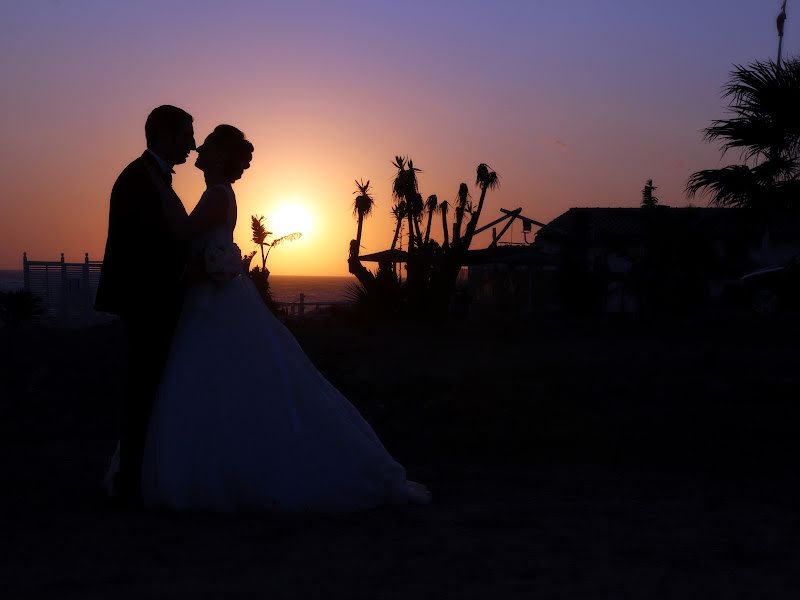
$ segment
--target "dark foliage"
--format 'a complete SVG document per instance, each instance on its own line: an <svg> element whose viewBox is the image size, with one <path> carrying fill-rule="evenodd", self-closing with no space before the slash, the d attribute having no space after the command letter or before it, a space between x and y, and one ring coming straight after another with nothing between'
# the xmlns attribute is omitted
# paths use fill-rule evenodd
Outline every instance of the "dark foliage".
<svg viewBox="0 0 800 600"><path fill-rule="evenodd" d="M33 321L42 315L43 311L40 299L36 296L27 291L19 290L18 291L0 292L0 321L10 325L18 325L24 323Z"/></svg>

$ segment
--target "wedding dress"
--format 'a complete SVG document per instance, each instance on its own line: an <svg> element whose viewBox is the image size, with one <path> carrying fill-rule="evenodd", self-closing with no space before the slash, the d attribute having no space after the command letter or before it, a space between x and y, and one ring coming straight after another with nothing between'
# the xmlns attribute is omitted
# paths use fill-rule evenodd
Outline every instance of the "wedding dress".
<svg viewBox="0 0 800 600"><path fill-rule="evenodd" d="M429 501L425 487L406 480L405 469L392 458L372 429L350 402L321 375L291 334L266 307L250 279L240 273L224 284L208 281L193 286L187 293L148 430L142 473L142 493L146 506L228 512L246 510L305 511L347 511L382 505ZM226 221L194 242L195 251L220 242L231 245L236 216L235 198L230 187L225 185L230 204Z"/></svg>

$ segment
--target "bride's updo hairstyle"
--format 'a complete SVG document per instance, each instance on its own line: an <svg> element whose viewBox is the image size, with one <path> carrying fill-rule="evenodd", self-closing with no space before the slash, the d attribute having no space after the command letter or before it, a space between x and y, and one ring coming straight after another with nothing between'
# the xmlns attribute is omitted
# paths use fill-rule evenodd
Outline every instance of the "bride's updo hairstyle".
<svg viewBox="0 0 800 600"><path fill-rule="evenodd" d="M241 131L235 127L225 124L221 124L214 129L205 142L210 143L223 155L222 164L223 173L228 182L232 183L241 178L243 171L249 168L254 148Z"/></svg>

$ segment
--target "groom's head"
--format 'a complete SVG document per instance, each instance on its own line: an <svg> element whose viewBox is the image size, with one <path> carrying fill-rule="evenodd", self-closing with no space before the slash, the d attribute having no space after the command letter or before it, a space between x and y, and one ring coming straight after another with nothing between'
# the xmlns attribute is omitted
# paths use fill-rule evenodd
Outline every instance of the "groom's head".
<svg viewBox="0 0 800 600"><path fill-rule="evenodd" d="M169 164L174 165L186 162L189 152L195 149L195 145L192 116L182 109L169 105L163 105L154 109L149 115L145 124L145 133L148 148Z"/></svg>

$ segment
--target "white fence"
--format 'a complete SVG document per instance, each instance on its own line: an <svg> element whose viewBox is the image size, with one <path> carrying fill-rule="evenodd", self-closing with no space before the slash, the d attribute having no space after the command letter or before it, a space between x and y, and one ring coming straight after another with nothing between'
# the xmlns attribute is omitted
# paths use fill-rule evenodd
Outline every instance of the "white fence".
<svg viewBox="0 0 800 600"><path fill-rule="evenodd" d="M24 289L40 298L44 309L44 317L46 321L71 324L86 323L100 320L93 307L102 261L90 261L87 252L82 263L66 263L62 252L60 261L31 261L24 252L23 257L23 267Z"/></svg>
<svg viewBox="0 0 800 600"><path fill-rule="evenodd" d="M107 320L109 316L95 311L93 307L102 265L102 261L90 261L87 252L82 263L66 263L62 252L60 261L32 261L23 253L23 266L24 289L41 299L44 311L43 319L49 323L72 325L91 324ZM348 301L310 302L305 301L305 294L301 293L297 301L276 303L284 312L287 319L301 321L329 315L332 310L352 305Z"/></svg>
<svg viewBox="0 0 800 600"><path fill-rule="evenodd" d="M279 301L275 303L284 311L287 318L301 321L306 319L329 315L331 311L337 308L351 306L352 302L344 301L314 302L306 302L305 298L305 294L301 293L297 301L289 302L283 302Z"/></svg>

